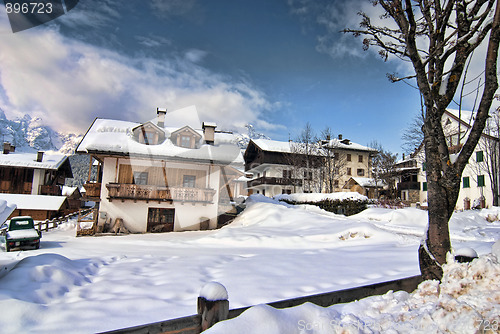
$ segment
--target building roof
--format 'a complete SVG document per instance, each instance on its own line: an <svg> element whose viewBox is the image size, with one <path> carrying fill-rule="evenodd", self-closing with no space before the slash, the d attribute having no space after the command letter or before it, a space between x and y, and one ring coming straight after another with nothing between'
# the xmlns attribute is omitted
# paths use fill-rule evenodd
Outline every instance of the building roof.
<svg viewBox="0 0 500 334"><path fill-rule="evenodd" d="M346 183L344 186L344 187L351 182L348 181L352 180L356 183L363 187L367 188L372 187L381 187L383 186L385 182L384 182L381 180L380 179L377 183L376 180L374 178L358 177L351 177Z"/></svg>
<svg viewBox="0 0 500 334"><path fill-rule="evenodd" d="M264 139L252 139L253 142L264 151L284 153L297 153L293 151L296 147L300 152L300 147L305 145L305 144L289 141L285 141L287 142ZM371 152L376 152L376 150L347 140L332 139L323 143L324 147L334 149L338 149L351 150ZM313 143L312 145L317 146L317 143Z"/></svg>
<svg viewBox="0 0 500 334"><path fill-rule="evenodd" d="M24 210L39 210L56 211L60 210L63 204L66 200L66 196L56 196L36 195L14 194L6 194L2 193L0 196L0 201L3 200L16 205L17 209Z"/></svg>
<svg viewBox="0 0 500 334"><path fill-rule="evenodd" d="M12 152L8 154L0 154L0 166L11 167L20 167L40 169L53 170L58 170L64 163L68 158L66 155L59 154L54 152L44 152L43 158L41 162L36 161L37 157L37 153L32 153Z"/></svg>
<svg viewBox="0 0 500 334"><path fill-rule="evenodd" d="M216 132L213 145L206 144L202 141L203 135L203 130L199 129L193 129L199 136L199 141L196 149L187 148L176 146L170 139L171 134L184 127L169 127L167 126L159 128L165 133L165 140L157 145L149 145L141 143L134 139L132 129L137 128L142 123L97 118L93 123L78 146L76 152L79 153L93 153L145 157L157 159L169 159L207 161L212 161L216 163L239 164L243 164L243 158L240 150L236 143L236 137L230 133L222 133Z"/></svg>

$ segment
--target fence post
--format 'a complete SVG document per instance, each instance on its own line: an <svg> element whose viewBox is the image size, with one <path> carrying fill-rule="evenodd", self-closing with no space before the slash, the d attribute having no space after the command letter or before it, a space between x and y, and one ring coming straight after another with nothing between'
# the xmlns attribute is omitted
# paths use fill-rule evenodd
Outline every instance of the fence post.
<svg viewBox="0 0 500 334"><path fill-rule="evenodd" d="M203 286L200 292L197 305L198 313L201 317L201 330L203 331L211 327L216 323L228 319L229 307L228 294L226 288L221 284L217 282L209 282Z"/></svg>

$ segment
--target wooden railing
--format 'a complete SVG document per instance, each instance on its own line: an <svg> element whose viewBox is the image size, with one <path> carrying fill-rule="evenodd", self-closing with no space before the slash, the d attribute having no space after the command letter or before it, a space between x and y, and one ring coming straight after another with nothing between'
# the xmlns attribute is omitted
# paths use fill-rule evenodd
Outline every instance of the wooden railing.
<svg viewBox="0 0 500 334"><path fill-rule="evenodd" d="M148 185L124 184L116 183L108 183L106 186L110 200L115 199L124 199L162 201L202 202L207 203L212 203L216 192L214 189L200 188L167 187L162 186Z"/></svg>
<svg viewBox="0 0 500 334"><path fill-rule="evenodd" d="M70 221L68 220L78 215L78 212L74 212L62 217L58 217L50 220L38 221L34 222L35 229L39 230L40 231L48 231L49 229L53 229L58 227L60 223L66 222Z"/></svg>
<svg viewBox="0 0 500 334"><path fill-rule="evenodd" d="M401 279L342 290L335 291L284 300L268 303L267 305L279 309L293 307L309 302L323 307L327 307L336 304L350 302L371 296L384 294L390 291L401 291L413 292L422 281L421 275ZM185 317L132 327L105 332L100 334L137 334L152 333L175 334L199 334L202 330L202 316L199 314ZM227 319L231 319L236 317L252 306L229 310Z"/></svg>
<svg viewBox="0 0 500 334"><path fill-rule="evenodd" d="M42 195L61 196L62 192L61 193L61 188L57 185L40 185L39 188L39 194Z"/></svg>
<svg viewBox="0 0 500 334"><path fill-rule="evenodd" d="M101 183L87 183L83 185L85 189L86 192L85 197L94 198L100 198L101 188Z"/></svg>
<svg viewBox="0 0 500 334"><path fill-rule="evenodd" d="M271 185L285 185L302 186L302 179L291 178L269 177L262 177L249 181L248 182L249 187L251 187L256 186L264 184Z"/></svg>

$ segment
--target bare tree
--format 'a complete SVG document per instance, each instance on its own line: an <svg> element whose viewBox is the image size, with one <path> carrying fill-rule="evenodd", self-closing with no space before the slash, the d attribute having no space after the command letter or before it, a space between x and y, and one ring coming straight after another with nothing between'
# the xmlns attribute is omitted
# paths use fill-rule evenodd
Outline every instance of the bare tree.
<svg viewBox="0 0 500 334"><path fill-rule="evenodd" d="M385 186L387 190L387 194L392 198L395 192L395 182L396 176L395 169L395 165L397 161L397 154L394 154L389 151L385 150L381 144L377 141L373 140L368 146L377 150L377 152L372 157L372 176L375 181L377 189L377 197L379 197L378 188L380 186Z"/></svg>
<svg viewBox="0 0 500 334"><path fill-rule="evenodd" d="M391 55L411 63L414 71L412 75L402 78L392 75L388 76L394 82L411 78L416 80L423 102L423 126L428 192L429 223L425 238L419 249L419 260L421 272L424 279L442 279L442 266L446 261L446 255L451 249L448 223L455 207L459 192L461 175L482 134L498 84L497 79L497 62L500 37L500 3L496 0L463 1L459 0L438 1L424 0L371 0L373 4L385 10L382 19L389 19L395 26L373 24L370 17L364 13L360 13L362 19L359 29L347 29L343 31L365 36L363 43L365 50L374 45L379 48L379 54L386 59ZM456 160L452 161L442 125L442 117L446 109L453 100L464 72L467 60L483 41L487 41L487 51L484 70L484 82L482 93L473 124Z"/></svg>

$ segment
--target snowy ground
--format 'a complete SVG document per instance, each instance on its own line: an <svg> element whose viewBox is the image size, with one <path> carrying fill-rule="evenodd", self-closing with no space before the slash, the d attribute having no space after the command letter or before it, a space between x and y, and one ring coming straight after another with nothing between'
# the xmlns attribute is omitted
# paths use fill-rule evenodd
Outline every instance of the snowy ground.
<svg viewBox="0 0 500 334"><path fill-rule="evenodd" d="M426 212L413 209L396 210L382 209L369 209L355 216L347 217L331 214L311 206L292 207L278 204L257 202L250 205L235 222L219 230L158 234L75 238L74 223L43 234L40 250L8 253L0 252L0 325L1 333L37 332L50 333L58 332L87 333L116 329L190 315L196 313L196 299L201 288L206 282L217 281L223 284L229 293L230 307L234 308L396 279L419 274L417 251L420 239L425 228ZM500 209L457 213L452 220L451 229L454 248L472 247L480 254L489 253L494 242L500 238L500 221L488 222L483 218L498 216Z"/></svg>

